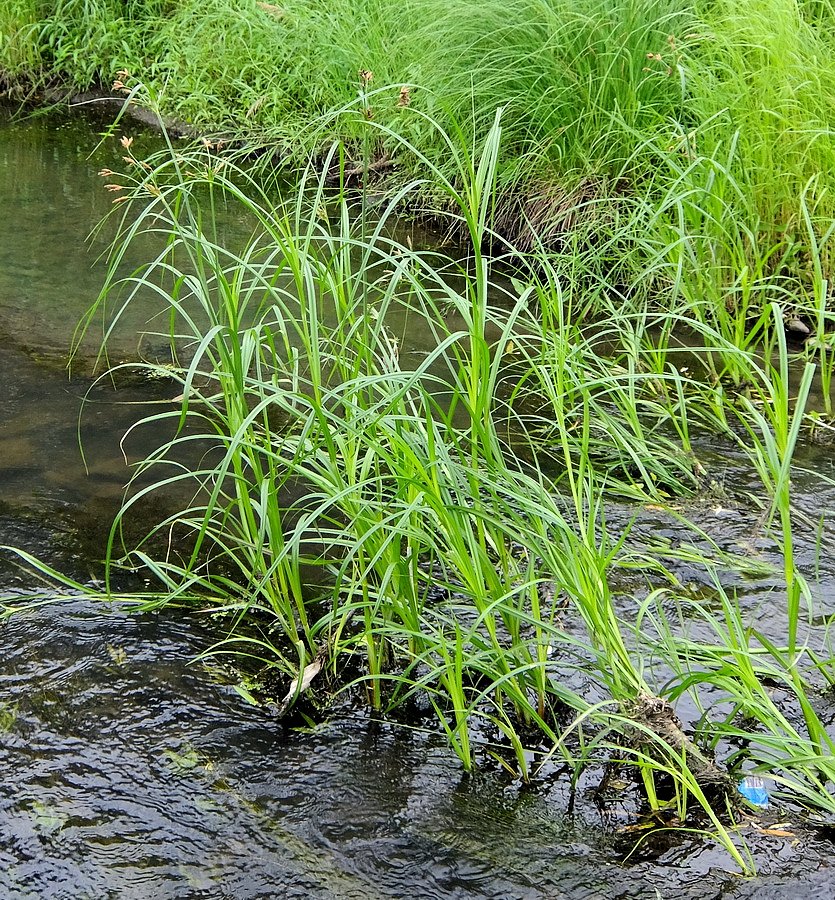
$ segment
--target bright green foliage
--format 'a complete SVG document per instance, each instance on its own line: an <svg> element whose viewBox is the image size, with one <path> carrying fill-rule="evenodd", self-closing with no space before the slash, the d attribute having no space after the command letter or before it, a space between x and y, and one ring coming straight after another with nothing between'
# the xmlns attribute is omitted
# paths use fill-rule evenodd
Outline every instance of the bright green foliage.
<svg viewBox="0 0 835 900"><path fill-rule="evenodd" d="M131 194L100 303L155 290L169 305L172 364L131 364L174 380L183 400L151 418L169 422L173 438L140 464L107 546L108 595L121 568L143 568L155 581L144 605L196 602L233 615L233 627L215 650L255 656L291 680L324 654L336 679L349 670L372 708L388 712L423 697L467 770L490 754L526 779L541 759L559 754L574 769L613 759L636 769L650 809L671 805L683 821L694 801L741 868L751 867L730 831L731 777L748 768L770 774L792 800L831 811L832 743L810 699L816 679L835 680L830 663L805 643L813 594L795 559L790 465L805 419L815 363L829 414L833 358L829 302L833 200L833 13L830 5L768 0L708 4L557 0L494 2L297 2L284 7L252 2L65 3L50 15L21 1L1 14L12 27L0 48L8 75L62 73L82 87L125 68L144 79L162 110L279 145L296 161L317 153L289 200L279 201L252 170L202 148L170 152L153 167L131 160ZM782 557L787 634L779 643L760 634L717 578L718 610L687 603L662 561L607 528L606 507L612 498L659 502L700 487L691 434L704 426L745 448L771 503L763 519ZM447 213L464 244L455 255L423 252L390 237L389 221L398 206L430 202ZM123 539L130 514L151 495L182 496L190 496L136 545ZM801 314L813 328L799 387L792 382L784 322ZM116 280L125 249L140 233L159 237L160 255L123 283ZM615 587L618 576L644 569L647 591L636 623L623 616ZM253 241L232 249L219 240L215 211L223 207L253 223ZM387 203L369 212L369 169L391 157L399 163ZM685 698L706 716L685 734L668 705ZM744 749L717 764L709 755L727 737ZM707 625L716 643L691 641L687 622ZM692 553L712 576L728 556ZM415 356L410 330L431 334L430 349ZM81 53L80 34L102 53ZM571 672L595 687L586 697ZM762 685L783 686L779 703Z"/></svg>
<svg viewBox="0 0 835 900"><path fill-rule="evenodd" d="M635 770L650 810L672 809L682 822L695 804L740 868L752 867L732 833L733 779L746 768L769 774L789 798L830 811L831 741L809 698L813 678L830 667L803 643L811 594L795 563L789 473L806 406L812 369L807 368L796 400L790 394L789 356L778 305L764 307L759 325L766 359L730 342L737 326L683 313L658 317L649 302L652 269L626 305L607 282L594 281L597 262L581 242L570 256L486 251L502 134L498 115L478 156L470 155L464 138L444 135L457 177L431 170L470 237L469 252L456 259L415 249L390 237L391 203L372 220L365 205L308 173L291 200L282 202L230 158L216 158L205 148L168 152L153 167L134 162L124 182L131 192L100 304L118 298L115 315L140 291L155 290L169 304L172 363L127 364L174 380L183 399L144 421L169 421L173 438L140 463L107 547L107 597L115 596L115 573L141 567L154 581L149 593L129 597L147 607L192 602L232 616L232 627L213 650L253 657L290 681L318 658L340 685L345 671L373 709L390 713L421 697L468 771L490 756L525 779L556 754L578 775L586 766L615 761ZM753 630L714 574L728 554L690 554L716 579L720 613L675 596L676 579L661 560L607 527L606 506L613 496L656 502L699 486L689 433L699 423L745 448L774 506L768 522L784 561L787 640L781 645ZM136 544L124 542L133 511L151 496L188 497ZM750 386L737 403L685 369L703 357ZM636 621L625 620L614 584L623 572L643 569L648 590ZM138 235L158 235L160 254L128 279L117 279L125 250ZM218 240L214 209L250 220L253 240L234 250ZM693 739L675 719L672 704L686 696L705 713ZM745 738L748 749L717 763L710 752L724 737ZM716 643L693 642L687 634L693 620L706 624ZM788 700L778 703L762 688L765 679L786 685ZM412 328L434 336L417 357L408 338ZM660 601L672 598L687 614L677 623ZM712 717L717 691L733 712ZM690 323L688 347L676 344L683 324ZM325 172L339 166L336 147Z"/></svg>

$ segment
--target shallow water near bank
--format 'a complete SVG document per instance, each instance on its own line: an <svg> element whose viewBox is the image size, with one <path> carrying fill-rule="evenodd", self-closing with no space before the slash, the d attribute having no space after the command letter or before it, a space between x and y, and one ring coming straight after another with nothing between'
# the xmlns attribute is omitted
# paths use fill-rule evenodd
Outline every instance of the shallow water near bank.
<svg viewBox="0 0 835 900"><path fill-rule="evenodd" d="M0 806L0 886L8 897L555 897L785 897L826 896L834 891L828 839L813 830L794 828L797 839L749 836L762 877L746 883L726 874L726 854L686 834L641 850L621 864L640 833L622 830L616 810L601 814L585 793L569 818L567 784L555 775L524 791L494 772L467 779L441 738L375 722L346 706L313 732L295 731L249 705L214 672L188 662L219 637L209 626L177 613L135 616L78 602L22 616L1 627L0 759L4 773ZM128 476L119 437L147 404L165 399L163 386L139 382L114 393L106 383L96 386L81 422L88 472L78 451L78 413L92 383L80 374L69 378L63 364L76 322L98 292L104 270L94 264L104 237L85 250L85 239L112 202L96 172L120 161L115 137L94 149L107 120L85 117L44 116L0 123L0 190L6 214L0 223L0 376L3 380L0 524L3 542L22 547L81 580L96 572L108 527ZM705 439L699 449L717 480L715 495L685 507L725 549L774 566L777 562L761 539L762 515L746 498L759 492L754 473ZM835 610L835 560L817 558L817 523L835 504L835 492L811 476L797 479L798 502L810 519L799 548L804 570L816 573L823 616ZM747 609L759 609L758 622L766 633L780 633L783 625L777 575L731 576ZM668 514L646 508L636 524L636 536L680 542L684 532ZM129 359L155 311L152 304L128 320L113 347ZM4 589L24 592L38 587L29 575L4 561L0 573ZM798 462L811 470L832 470L831 450L806 446ZM126 449L133 460L148 451L158 435L136 434ZM702 574L681 564L680 577L700 590ZM158 137L137 133L152 148Z"/></svg>
<svg viewBox="0 0 835 900"><path fill-rule="evenodd" d="M441 739L377 723L346 710L312 732L292 730L242 703L238 694L191 661L211 636L187 617L103 612L81 601L17 618L3 628L4 703L0 755L6 776L0 789L0 887L8 898L265 898L269 897L366 898L610 898L707 897L802 896L801 883L815 883L823 893L833 882L825 860L830 843L807 834L798 848L774 837L759 849L760 864L779 873L744 883L722 871L722 855L693 841L676 841L658 861L618 865L622 842L590 806L567 818L564 792L559 785L521 790L492 776L464 777ZM786 867L803 869L803 879L785 879Z"/></svg>

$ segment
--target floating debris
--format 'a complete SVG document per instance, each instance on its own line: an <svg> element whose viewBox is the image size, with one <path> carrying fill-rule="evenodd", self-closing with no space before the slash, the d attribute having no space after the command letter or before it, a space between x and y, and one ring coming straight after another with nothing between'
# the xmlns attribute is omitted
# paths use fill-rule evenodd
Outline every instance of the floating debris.
<svg viewBox="0 0 835 900"><path fill-rule="evenodd" d="M760 807L769 807L769 795L763 779L757 776L746 776L740 783L738 787L740 794L753 805Z"/></svg>
<svg viewBox="0 0 835 900"><path fill-rule="evenodd" d="M321 671L323 660L321 655L317 655L312 663L306 666L300 677L293 680L287 693L283 700L278 712L279 715L283 715L288 709L293 699L300 695L307 690L315 677Z"/></svg>

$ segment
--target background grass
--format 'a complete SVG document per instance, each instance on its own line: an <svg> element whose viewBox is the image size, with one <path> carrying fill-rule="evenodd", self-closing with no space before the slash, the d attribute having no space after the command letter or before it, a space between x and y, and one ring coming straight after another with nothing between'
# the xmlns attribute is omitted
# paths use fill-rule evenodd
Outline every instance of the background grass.
<svg viewBox="0 0 835 900"><path fill-rule="evenodd" d="M803 191L815 218L824 220L833 213L835 68L835 18L831 4L777 0L702 2L695 0L467 0L416 2L412 0L294 0L280 4L241 0L61 0L9 0L0 11L0 68L7 78L42 84L59 79L79 88L106 87L124 70L150 87L164 111L208 129L223 129L268 143L301 161L336 137L359 142L364 120L358 105L383 126L394 128L447 175L454 174L438 129L404 107L406 85L409 105L449 132L462 127L474 147L485 139L497 107L504 107L502 151L497 174L497 204L505 210L504 229L517 232L533 217L541 234L576 222L578 201L618 202L640 196L656 207L671 190L703 192L733 220L753 266L778 243L789 251L774 259L800 278L807 263L800 200ZM397 156L401 172L427 174L425 163L380 134L373 151ZM689 222L727 235L727 221ZM701 159L716 162L722 174L696 165ZM359 81L361 69L374 75L368 86ZM353 105L354 115L333 113Z"/></svg>

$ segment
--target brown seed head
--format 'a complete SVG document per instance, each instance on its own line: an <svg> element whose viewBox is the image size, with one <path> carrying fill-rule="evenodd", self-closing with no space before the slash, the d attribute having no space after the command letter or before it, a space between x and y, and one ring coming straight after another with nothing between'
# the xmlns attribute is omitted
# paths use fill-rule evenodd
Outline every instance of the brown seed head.
<svg viewBox="0 0 835 900"><path fill-rule="evenodd" d="M265 2L256 2L257 6L277 18L281 18L285 15L285 11L281 7Z"/></svg>
<svg viewBox="0 0 835 900"><path fill-rule="evenodd" d="M370 70L364 69L359 70L359 77L361 81L364 85L368 85L373 79L373 74Z"/></svg>
<svg viewBox="0 0 835 900"><path fill-rule="evenodd" d="M406 107L410 105L411 98L410 95L410 88L405 85L400 88L399 98L397 106L402 107Z"/></svg>
<svg viewBox="0 0 835 900"><path fill-rule="evenodd" d="M129 149L133 143L134 139L133 137L122 136L120 140L121 145L126 149Z"/></svg>

